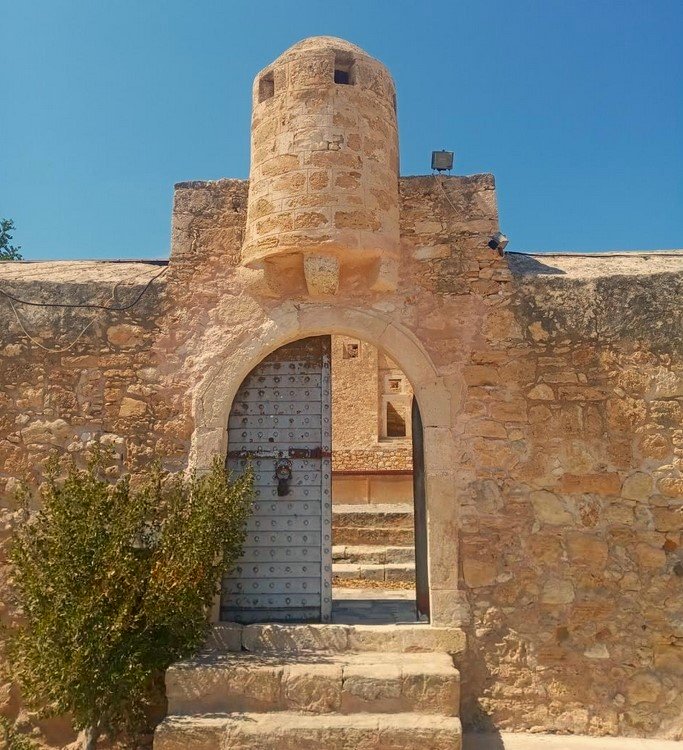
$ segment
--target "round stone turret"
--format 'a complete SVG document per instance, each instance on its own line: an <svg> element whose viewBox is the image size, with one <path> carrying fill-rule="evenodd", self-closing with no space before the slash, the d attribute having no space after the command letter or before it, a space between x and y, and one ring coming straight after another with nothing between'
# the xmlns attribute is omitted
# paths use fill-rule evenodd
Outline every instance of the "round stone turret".
<svg viewBox="0 0 683 750"><path fill-rule="evenodd" d="M294 45L258 75L254 81L249 199L242 263L251 268L263 269L271 290L305 281L310 296L334 294L338 289L341 270L356 271L375 291L395 288L399 237L398 214L398 147L395 88L387 68L354 45L334 37L312 37Z"/></svg>

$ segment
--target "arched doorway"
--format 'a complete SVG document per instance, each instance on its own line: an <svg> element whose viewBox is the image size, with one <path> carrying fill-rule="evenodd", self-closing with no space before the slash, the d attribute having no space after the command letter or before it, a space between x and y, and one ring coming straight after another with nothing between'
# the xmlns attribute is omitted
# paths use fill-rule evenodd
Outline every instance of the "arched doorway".
<svg viewBox="0 0 683 750"><path fill-rule="evenodd" d="M429 603L422 425L417 404L408 385L394 387L390 401L384 393L385 381L392 387L403 375L394 362L388 361L371 345L336 337L333 357L330 336L314 336L292 342L273 351L248 374L238 390L229 415L227 466L238 473L251 464L255 473L255 501L242 558L223 581L219 619L247 624L258 622L354 622L358 619L387 624L397 617L404 622L428 619ZM340 444L366 447L358 450L334 450L335 462L349 469L349 455L365 469L341 473L373 478L374 491L381 491L381 482L388 472L366 470L401 458L400 448L414 431L412 453L418 470L414 477L416 511L405 518L415 527L411 547L382 547L373 536L382 534L389 545L398 543L394 534L406 535L406 529L339 528L331 523L335 507L337 523L350 515L355 519L400 518L403 505L375 504L367 497L367 505L333 505L333 422L346 439ZM378 551L411 555L419 575L410 574L411 565L374 565ZM386 412L393 407L403 427L397 450L396 436L387 435ZM340 549L370 558L370 565L346 565L335 562ZM351 539L362 546L339 546L336 540L349 532L370 535L371 539ZM385 570L409 575L410 581L379 580L375 576ZM358 432L364 419L369 433L365 441L347 432ZM349 359L370 360L361 370ZM361 408L354 409L353 399L358 395ZM351 576L339 581L342 568ZM333 597L342 599L333 610ZM389 479L397 478L389 469Z"/></svg>
<svg viewBox="0 0 683 750"><path fill-rule="evenodd" d="M411 331L393 322L389 316L377 311L321 303L296 305L286 302L268 310L268 323L251 336L226 339L213 347L202 377L193 392L194 428L190 451L191 465L200 471L209 469L216 453L225 456L228 449L228 433L226 427L235 395L250 371L272 352L288 343L303 338L334 333L357 337L380 348L396 361L410 380L422 416L427 510L427 562L429 573L430 619L433 626L461 625L463 613L458 585L457 487L456 464L453 448L454 417L460 406L462 384L458 378L440 375L424 348ZM217 602L213 612L213 620L219 622L220 612Z"/></svg>

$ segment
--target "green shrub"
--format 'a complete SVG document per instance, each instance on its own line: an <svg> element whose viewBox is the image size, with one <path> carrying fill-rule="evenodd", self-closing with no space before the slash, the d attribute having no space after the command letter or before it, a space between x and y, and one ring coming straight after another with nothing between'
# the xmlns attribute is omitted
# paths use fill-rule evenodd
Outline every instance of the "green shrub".
<svg viewBox="0 0 683 750"><path fill-rule="evenodd" d="M103 477L103 454L97 453L86 470L70 467L64 479L58 479L58 466L51 465L42 495L42 509L18 528L11 551L18 602L26 620L10 639L9 650L11 669L30 705L46 707L46 714L72 714L75 728L83 731L83 747L93 747L100 733L115 735L138 727L149 704L155 678L174 661L196 652L207 634L209 609L220 588L220 579L240 555L253 494L253 477L251 469L232 481L218 458L209 473L167 476L155 467L142 488L133 490L127 477L112 484Z"/></svg>
<svg viewBox="0 0 683 750"><path fill-rule="evenodd" d="M1 738L0 747L3 750L38 750L38 744L30 738L14 729L11 721L6 716L0 716L0 740Z"/></svg>

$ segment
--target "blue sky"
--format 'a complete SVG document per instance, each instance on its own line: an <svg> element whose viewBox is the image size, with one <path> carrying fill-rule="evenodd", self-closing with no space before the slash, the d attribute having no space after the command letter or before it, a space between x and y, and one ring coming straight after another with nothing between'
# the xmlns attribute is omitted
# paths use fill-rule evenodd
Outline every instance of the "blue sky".
<svg viewBox="0 0 683 750"><path fill-rule="evenodd" d="M456 151L456 174L495 173L502 229L510 236L510 251L681 248L683 205L683 2L679 0L347 0L332 2L247 0L0 0L0 217L14 218L25 258L150 258L168 256L172 184L182 180L248 176L250 85L257 71L302 37L321 34L341 36L362 47L389 66L397 82L402 174L428 173L430 150L443 148Z"/></svg>

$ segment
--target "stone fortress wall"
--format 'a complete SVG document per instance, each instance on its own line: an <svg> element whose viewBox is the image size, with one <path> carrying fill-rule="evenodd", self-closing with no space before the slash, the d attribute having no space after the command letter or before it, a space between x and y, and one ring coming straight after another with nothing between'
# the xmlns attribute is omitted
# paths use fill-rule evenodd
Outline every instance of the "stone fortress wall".
<svg viewBox="0 0 683 750"><path fill-rule="evenodd" d="M410 376L424 416L426 454L441 468L426 478L430 533L430 584L434 622L461 626L468 638L461 664L464 723L499 728L683 737L683 417L683 253L640 253L585 257L497 255L486 244L498 224L492 175L465 177L403 177L399 183L400 242L394 286L367 287L367 273L340 269L335 296L317 298L299 278L276 293L263 270L240 265L250 184L242 180L180 183L175 187L171 258L167 269L146 263L0 263L0 288L20 300L126 307L121 310L32 306L0 298L0 490L0 615L5 623L14 619L6 557L9 535L17 517L11 491L24 475L40 480L43 462L51 451L81 456L91 440L100 439L114 447L117 464L138 475L155 455L164 455L169 468L180 469L226 447L223 418L235 388L258 359L293 337L326 333L366 339L387 353ZM30 725L15 688L0 685L0 711ZM63 723L35 721L38 733L55 747L63 741Z"/></svg>
<svg viewBox="0 0 683 750"><path fill-rule="evenodd" d="M332 336L332 434L333 500L340 503L375 502L412 502L412 455L411 418L412 388L406 376L395 363L370 343L349 336Z"/></svg>

